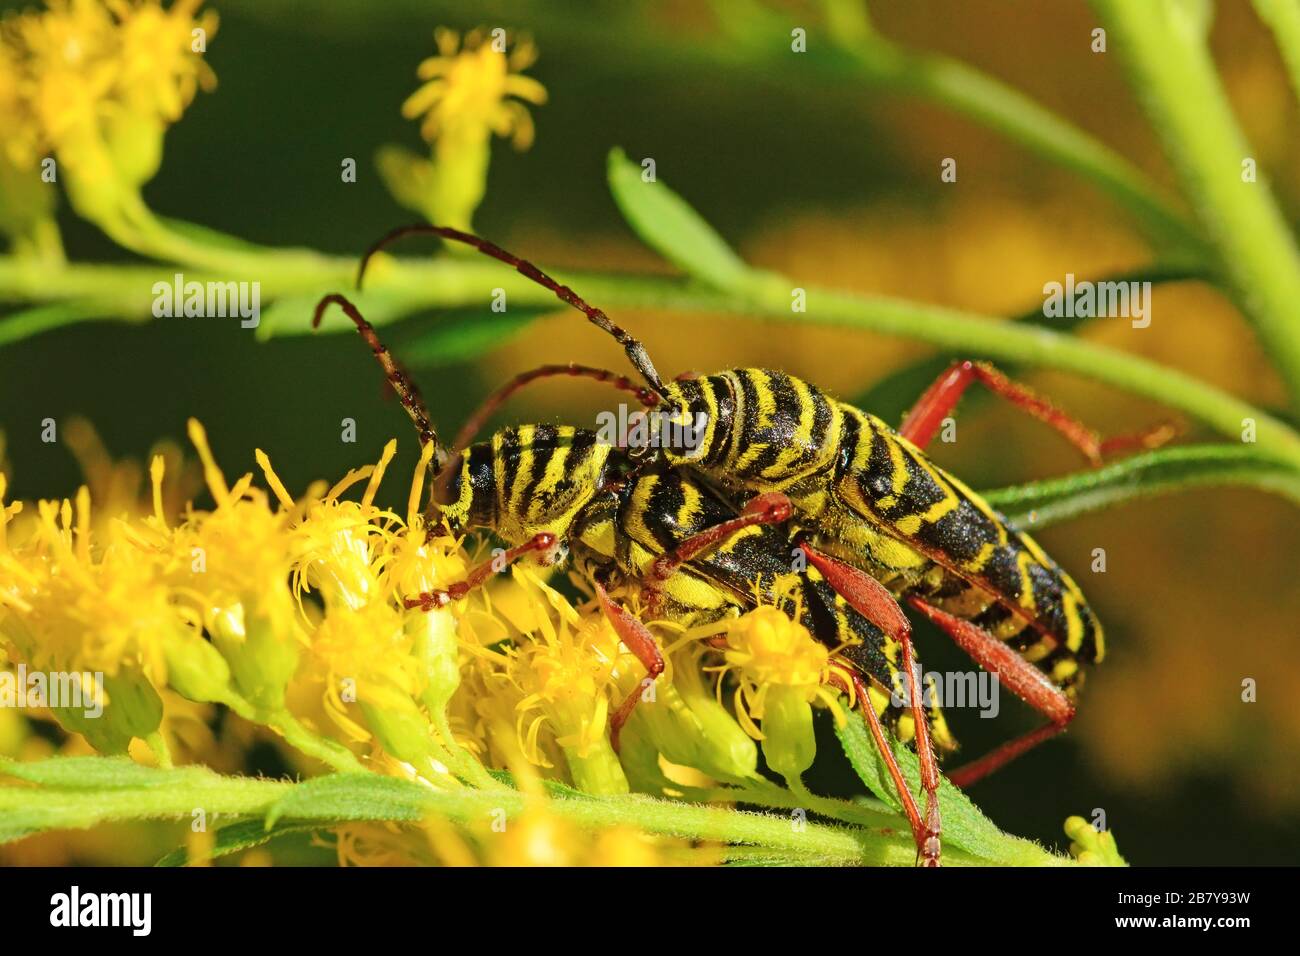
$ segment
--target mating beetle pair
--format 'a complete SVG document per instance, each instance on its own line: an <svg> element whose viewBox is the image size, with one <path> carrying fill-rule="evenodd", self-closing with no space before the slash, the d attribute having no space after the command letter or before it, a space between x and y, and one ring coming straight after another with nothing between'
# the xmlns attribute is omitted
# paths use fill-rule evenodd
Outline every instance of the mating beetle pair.
<svg viewBox="0 0 1300 956"><path fill-rule="evenodd" d="M1094 432L987 364L955 362L918 400L899 430L783 372L743 369L662 381L642 343L532 264L473 234L425 224L395 230L375 244L362 259L358 285L371 257L391 242L409 235L432 235L467 244L517 269L583 313L623 347L642 385L610 371L575 365L545 365L516 377L493 394L449 448L440 443L437 432L416 388L348 298L332 294L316 308L314 325L330 304L339 304L373 350L425 444L434 444L431 526L440 523L453 533L472 528L490 529L509 545L506 561L530 554L549 564L571 556L618 634L654 680L665 668L657 643L646 625L610 596L617 587L636 589L649 618L669 619L685 626L720 620L767 602L792 613L851 666L853 690L909 819L920 863L937 866L942 855L934 710L928 710L918 679L905 679L925 802L922 810L906 785L886 736L904 712L886 703L877 710L868 691L871 686L890 694L900 676L919 674L905 602L945 631L983 669L1048 719L1043 726L948 775L956 786L967 786L1063 729L1073 717L1083 665L1100 661L1104 650L1102 630L1076 583L1028 537L922 452L966 389L977 381L1057 430L1092 460L1125 445L1153 445L1168 435L1166 429L1103 443ZM526 424L500 430L488 442L468 444L487 417L525 384L559 374L592 378L632 395L652 414L642 442L617 448L576 427ZM478 566L464 581L406 600L409 606L434 611L463 596L493 573L494 563ZM610 721L614 744L641 693L631 692ZM661 430L680 426L693 435L690 443L664 439Z"/></svg>

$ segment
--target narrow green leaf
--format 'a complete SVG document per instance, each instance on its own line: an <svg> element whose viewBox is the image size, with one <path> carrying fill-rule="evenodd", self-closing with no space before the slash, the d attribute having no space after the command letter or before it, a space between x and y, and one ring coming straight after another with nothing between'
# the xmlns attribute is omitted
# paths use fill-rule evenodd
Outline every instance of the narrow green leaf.
<svg viewBox="0 0 1300 956"><path fill-rule="evenodd" d="M1266 456L1250 445L1213 444L1172 447L1138 454L1095 469L1055 478L984 492L984 497L1019 527L1027 530L1039 528L1102 508L1195 487L1244 485L1279 494L1300 504L1300 472L1287 463Z"/></svg>
<svg viewBox="0 0 1300 956"><path fill-rule="evenodd" d="M375 156L375 163L381 179L391 195L400 205L422 216L426 216L432 189L433 164L425 157L418 155L399 145L385 144L378 149Z"/></svg>
<svg viewBox="0 0 1300 956"><path fill-rule="evenodd" d="M1300 100L1300 0L1252 0L1258 16L1271 30L1287 70L1296 97Z"/></svg>
<svg viewBox="0 0 1300 956"><path fill-rule="evenodd" d="M627 222L645 243L687 274L715 288L726 290L737 290L753 277L753 272L702 217L683 199L657 178L648 182L644 180L642 167L628 158L621 149L615 148L609 154L607 168L609 184L614 198Z"/></svg>
<svg viewBox="0 0 1300 956"><path fill-rule="evenodd" d="M283 824L268 830L262 820L247 820L219 828L216 832L212 851L204 860L215 859L265 844L278 837L294 833L309 832L320 829L323 824L318 823L302 824ZM182 846L171 851L158 860L155 867L179 867L203 860L190 860L187 848Z"/></svg>
<svg viewBox="0 0 1300 956"><path fill-rule="evenodd" d="M163 770L142 765L125 756L69 756L26 762L0 757L0 775L10 776L48 788L70 790L118 789L164 787L221 779L220 775L201 767L188 767Z"/></svg>
<svg viewBox="0 0 1300 956"><path fill-rule="evenodd" d="M1005 834L983 815L966 796L942 777L939 798L942 821L943 844L956 846L976 856L992 861L1008 862L1008 848L1020 844L1027 851L1041 855L1041 851L1028 842ZM854 769L873 794L901 815L903 808L881 756L861 715L853 711L837 732L845 753ZM915 754L904 746L891 740L898 764L913 793L920 794L919 761ZM918 805L924 807L918 795Z"/></svg>
<svg viewBox="0 0 1300 956"><path fill-rule="evenodd" d="M113 314L113 310L102 304L94 303L83 303L72 301L34 306L0 317L0 346L21 340L40 333L65 326L98 319L126 319L121 315Z"/></svg>
<svg viewBox="0 0 1300 956"><path fill-rule="evenodd" d="M282 819L302 820L306 819L415 821L421 819L430 800L432 791L416 783L376 774L337 774L311 779L299 784L272 805L266 814L265 826L269 829Z"/></svg>

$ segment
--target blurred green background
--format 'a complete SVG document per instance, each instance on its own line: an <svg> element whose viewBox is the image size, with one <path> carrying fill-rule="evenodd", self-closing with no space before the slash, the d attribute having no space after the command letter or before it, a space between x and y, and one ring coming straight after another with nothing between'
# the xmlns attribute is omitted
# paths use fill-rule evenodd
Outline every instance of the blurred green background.
<svg viewBox="0 0 1300 956"><path fill-rule="evenodd" d="M374 171L374 150L391 141L420 149L417 128L398 114L437 27L501 26L531 34L542 56L528 72L546 84L550 102L533 110L537 142L522 154L495 140L487 198L474 220L477 231L549 267L663 270L625 226L603 182L608 149L656 159L657 172L752 262L814 282L1011 315L1041 303L1043 282L1139 267L1150 254L1128 219L1090 186L962 118L906 96L885 97L795 54L761 66L732 55L711 14L699 3L289 2L226 0L207 58L220 80L168 134L163 169L145 191L152 208L270 245L305 245L349 256L412 215L394 204ZM1006 831L1063 846L1062 819L1101 808L1132 864L1295 863L1300 857L1300 592L1295 582L1300 533L1293 508L1255 492L1204 490L1078 519L1039 536L1081 583L1107 627L1110 656L1090 677L1073 730L975 787L973 799ZM398 474L414 463L412 430L353 335L260 342L232 321L169 318L136 325L97 324L55 331L0 350L0 415L16 498L70 495L81 476L65 445L40 442L41 419L88 416L115 457L142 458L157 438L183 439L186 417L202 419L228 473L251 468L255 446L267 450L291 490L374 459L390 436L400 438ZM1172 179L1112 56L1089 52L1090 11L1083 2L874 2L880 32L913 47L945 52L1014 84L1099 137L1163 183ZM710 316L636 312L614 318L644 338L664 374L759 363L783 366L851 400L926 348L874 336ZM1246 325L1219 293L1194 282L1158 288L1152 328L1136 332L1122 319L1092 323L1082 334L1188 370L1265 406L1281 405L1282 390ZM1300 117L1269 37L1244 2L1219 4L1212 47L1239 116L1292 222L1300 217ZM576 360L622 368L617 350L572 313L554 313L474 363L410 365L443 429L450 434L494 383L537 362ZM959 442L935 453L941 463L981 489L1076 469L1081 463L1047 430L987 401L960 417ZM1025 376L1103 432L1128 431L1162 417L1162 409L1064 375ZM504 418L588 422L605 397L597 388L556 384L510 406ZM974 755L1037 724L1033 714L1006 696L997 721L950 713L965 754ZM60 219L70 260L121 261L127 254L65 210ZM919 633L926 669L964 668L962 656L935 631ZM418 316L386 333L400 358L440 316ZM812 788L855 793L850 770L821 761ZM913 396L899 395L872 410L895 422ZM778 7L792 24L817 22L808 6ZM939 161L958 158L958 183L940 183ZM1088 572L1094 547L1108 550L1107 573ZM1242 679L1258 680L1259 703L1240 702ZM357 444L340 442L341 418L358 421ZM358 160L358 182L340 182L342 158Z"/></svg>

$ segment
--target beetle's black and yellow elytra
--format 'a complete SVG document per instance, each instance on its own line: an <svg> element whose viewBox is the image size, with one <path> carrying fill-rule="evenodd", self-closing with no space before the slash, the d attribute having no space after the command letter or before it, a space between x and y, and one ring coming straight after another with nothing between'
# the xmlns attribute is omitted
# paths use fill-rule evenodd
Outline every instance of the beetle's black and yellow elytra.
<svg viewBox="0 0 1300 956"><path fill-rule="evenodd" d="M1015 529L983 499L878 418L832 398L813 385L786 373L762 369L740 369L664 384L665 421L706 421L695 449L662 443L664 456L672 465L696 470L713 483L741 497L757 492L780 491L790 498L819 548L870 573L900 597L918 595L933 605L980 626L1014 648L1070 694L1081 679L1080 665L1099 661L1105 653L1102 630L1076 583L1027 535Z"/></svg>

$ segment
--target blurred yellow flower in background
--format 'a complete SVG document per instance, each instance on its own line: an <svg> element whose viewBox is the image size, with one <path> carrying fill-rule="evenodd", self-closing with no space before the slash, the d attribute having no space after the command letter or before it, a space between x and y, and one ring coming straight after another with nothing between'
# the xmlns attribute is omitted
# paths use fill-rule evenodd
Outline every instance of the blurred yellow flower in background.
<svg viewBox="0 0 1300 956"><path fill-rule="evenodd" d="M397 200L436 224L468 230L475 211L485 194L492 136L509 137L517 150L528 149L534 138L534 124L525 104L540 105L546 102L548 92L540 82L521 73L537 60L537 50L529 39L518 39L508 53L505 29L473 30L462 39L452 30L440 27L434 34L439 54L421 62L416 73L424 83L402 103L402 115L410 120L423 117L419 130L432 149L431 159L426 161L395 145L381 149L376 160L387 185Z"/></svg>
<svg viewBox="0 0 1300 956"><path fill-rule="evenodd" d="M199 89L213 89L216 77L203 59L207 42L218 26L215 13L196 14L202 0L178 0L165 9L159 0L49 0L46 9L7 16L0 24L0 120L4 120L6 161L18 171L31 170L48 155L57 159L62 175L25 178L4 176L5 204L13 204L51 182L63 182L76 212L123 240L149 219L136 190L160 168L165 127L179 119ZM18 241L34 228L32 223L13 223L0 216L0 224Z"/></svg>
<svg viewBox="0 0 1300 956"><path fill-rule="evenodd" d="M493 31L492 39L485 39L482 30L471 31L462 42L455 32L442 27L434 32L439 54L420 63L416 74L426 82L402 104L402 115L411 120L424 115L420 130L427 142L477 140L489 133L510 137L516 149L525 149L532 144L534 133L533 123L524 103L542 105L548 96L541 83L521 73L537 60L537 50L529 39L517 40L514 49L506 54L504 31Z"/></svg>

